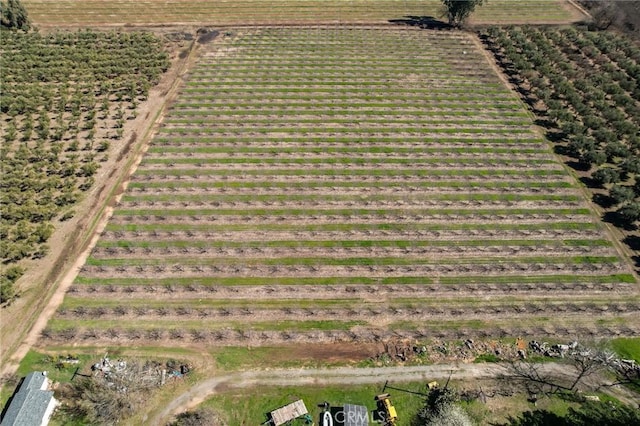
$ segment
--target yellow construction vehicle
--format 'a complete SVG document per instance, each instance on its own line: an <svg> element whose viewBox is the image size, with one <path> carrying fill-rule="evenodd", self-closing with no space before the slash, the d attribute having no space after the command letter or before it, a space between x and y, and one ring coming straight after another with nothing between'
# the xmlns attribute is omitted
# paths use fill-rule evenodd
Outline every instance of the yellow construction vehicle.
<svg viewBox="0 0 640 426"><path fill-rule="evenodd" d="M377 406L378 412L381 416L383 421L382 426L395 426L398 419L396 409L392 404L388 393L385 393L374 396Z"/></svg>

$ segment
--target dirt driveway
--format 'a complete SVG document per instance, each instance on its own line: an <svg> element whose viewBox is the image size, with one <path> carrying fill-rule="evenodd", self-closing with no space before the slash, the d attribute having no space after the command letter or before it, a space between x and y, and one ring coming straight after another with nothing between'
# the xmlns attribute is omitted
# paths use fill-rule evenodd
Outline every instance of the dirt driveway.
<svg viewBox="0 0 640 426"><path fill-rule="evenodd" d="M507 365L493 363L481 364L439 364L423 366L401 366L370 368L345 367L312 369L279 369L247 371L231 373L207 379L197 384L168 403L162 411L151 419L146 418L144 423L149 425L165 424L171 416L193 408L211 396L233 388L239 389L263 385L275 386L326 385L347 384L351 385L380 384L388 380L395 382L420 381L429 382L434 380L489 379L508 375ZM539 364L541 374L548 374L554 377L573 377L573 371L564 364L552 363ZM625 388L611 388L607 390L615 394L616 398L626 403L633 404L634 396L628 394Z"/></svg>

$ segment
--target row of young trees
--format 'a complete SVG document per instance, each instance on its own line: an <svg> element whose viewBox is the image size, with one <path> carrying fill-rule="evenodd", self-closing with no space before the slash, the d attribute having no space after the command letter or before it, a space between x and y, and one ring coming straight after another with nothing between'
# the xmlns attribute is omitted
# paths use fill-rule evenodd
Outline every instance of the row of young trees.
<svg viewBox="0 0 640 426"><path fill-rule="evenodd" d="M640 174L640 49L621 36L604 33L592 33L572 28L562 30L527 27L491 27L484 34L495 54L509 72L517 76L537 114L543 118L551 129L549 136L559 141L559 151L576 159L579 168L590 171L592 186L606 189L607 197L595 196L595 200L615 210L614 222L624 227L634 227L640 219L640 182L637 178Z"/></svg>
<svg viewBox="0 0 640 426"><path fill-rule="evenodd" d="M123 137L126 120L135 118L138 105L147 98L149 91L169 65L162 41L151 33L98 32L89 30L74 32L59 32L43 35L36 31L29 32L3 29L0 50L0 68L2 72L2 97L0 101L1 142L0 147L0 164L4 173L0 183L0 258L3 264L2 271L24 258L45 256L48 249L46 244L54 230L53 220L68 220L73 214L70 209L93 184L100 162L106 160L111 142ZM2 304L16 295L12 286L16 274L11 270L11 279L2 280Z"/></svg>

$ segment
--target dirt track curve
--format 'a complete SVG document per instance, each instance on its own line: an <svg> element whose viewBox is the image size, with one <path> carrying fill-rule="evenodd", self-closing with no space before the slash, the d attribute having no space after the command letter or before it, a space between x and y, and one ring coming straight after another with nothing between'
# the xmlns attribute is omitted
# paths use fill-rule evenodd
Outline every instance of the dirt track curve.
<svg viewBox="0 0 640 426"><path fill-rule="evenodd" d="M330 369L282 369L258 370L232 373L208 379L195 385L188 391L178 396L166 405L163 411L151 420L145 418L145 424L156 425L165 423L171 415L193 408L211 396L216 394L220 391L231 388L247 388L266 383L272 386L321 385L344 384L355 385L359 384L384 383L387 379L396 382L406 381L431 380L450 377L454 380L468 378L483 378L496 377L507 372L500 364L464 364L458 365L442 364L438 365L403 367L360 368L343 367Z"/></svg>
<svg viewBox="0 0 640 426"><path fill-rule="evenodd" d="M346 384L353 385L383 383L387 380L394 382L419 381L428 381L451 378L452 380L497 378L509 374L505 364L442 364L423 366L402 366L371 368L355 368L351 367L308 369L281 369L259 370L231 373L207 379L195 385L189 390L170 401L161 412L152 418L145 418L145 424L153 425L164 424L171 416L190 409L201 403L211 396L231 388L248 388L259 385L266 384L273 386L324 385ZM557 377L571 376L572 371L566 365L554 363L540 364L541 372ZM610 388L617 398L624 402L630 403L634 400L623 388L617 389Z"/></svg>

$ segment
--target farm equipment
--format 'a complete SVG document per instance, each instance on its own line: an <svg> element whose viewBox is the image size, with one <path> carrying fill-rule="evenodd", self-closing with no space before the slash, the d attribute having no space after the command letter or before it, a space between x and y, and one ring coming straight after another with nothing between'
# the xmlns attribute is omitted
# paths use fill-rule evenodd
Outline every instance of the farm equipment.
<svg viewBox="0 0 640 426"><path fill-rule="evenodd" d="M392 404L390 398L390 394L385 393L374 396L377 406L378 413L381 417L382 423L383 426L395 426L398 419L396 409Z"/></svg>
<svg viewBox="0 0 640 426"><path fill-rule="evenodd" d="M385 392L386 389L391 389L399 391L424 397L428 397L428 394L390 386L387 381L386 381L381 394L375 396L375 400L377 404L377 415L383 426L395 426L398 418L396 409L392 404L390 398L390 394ZM434 381L429 383L428 384L428 390L431 391L438 388L439 386L438 382Z"/></svg>

